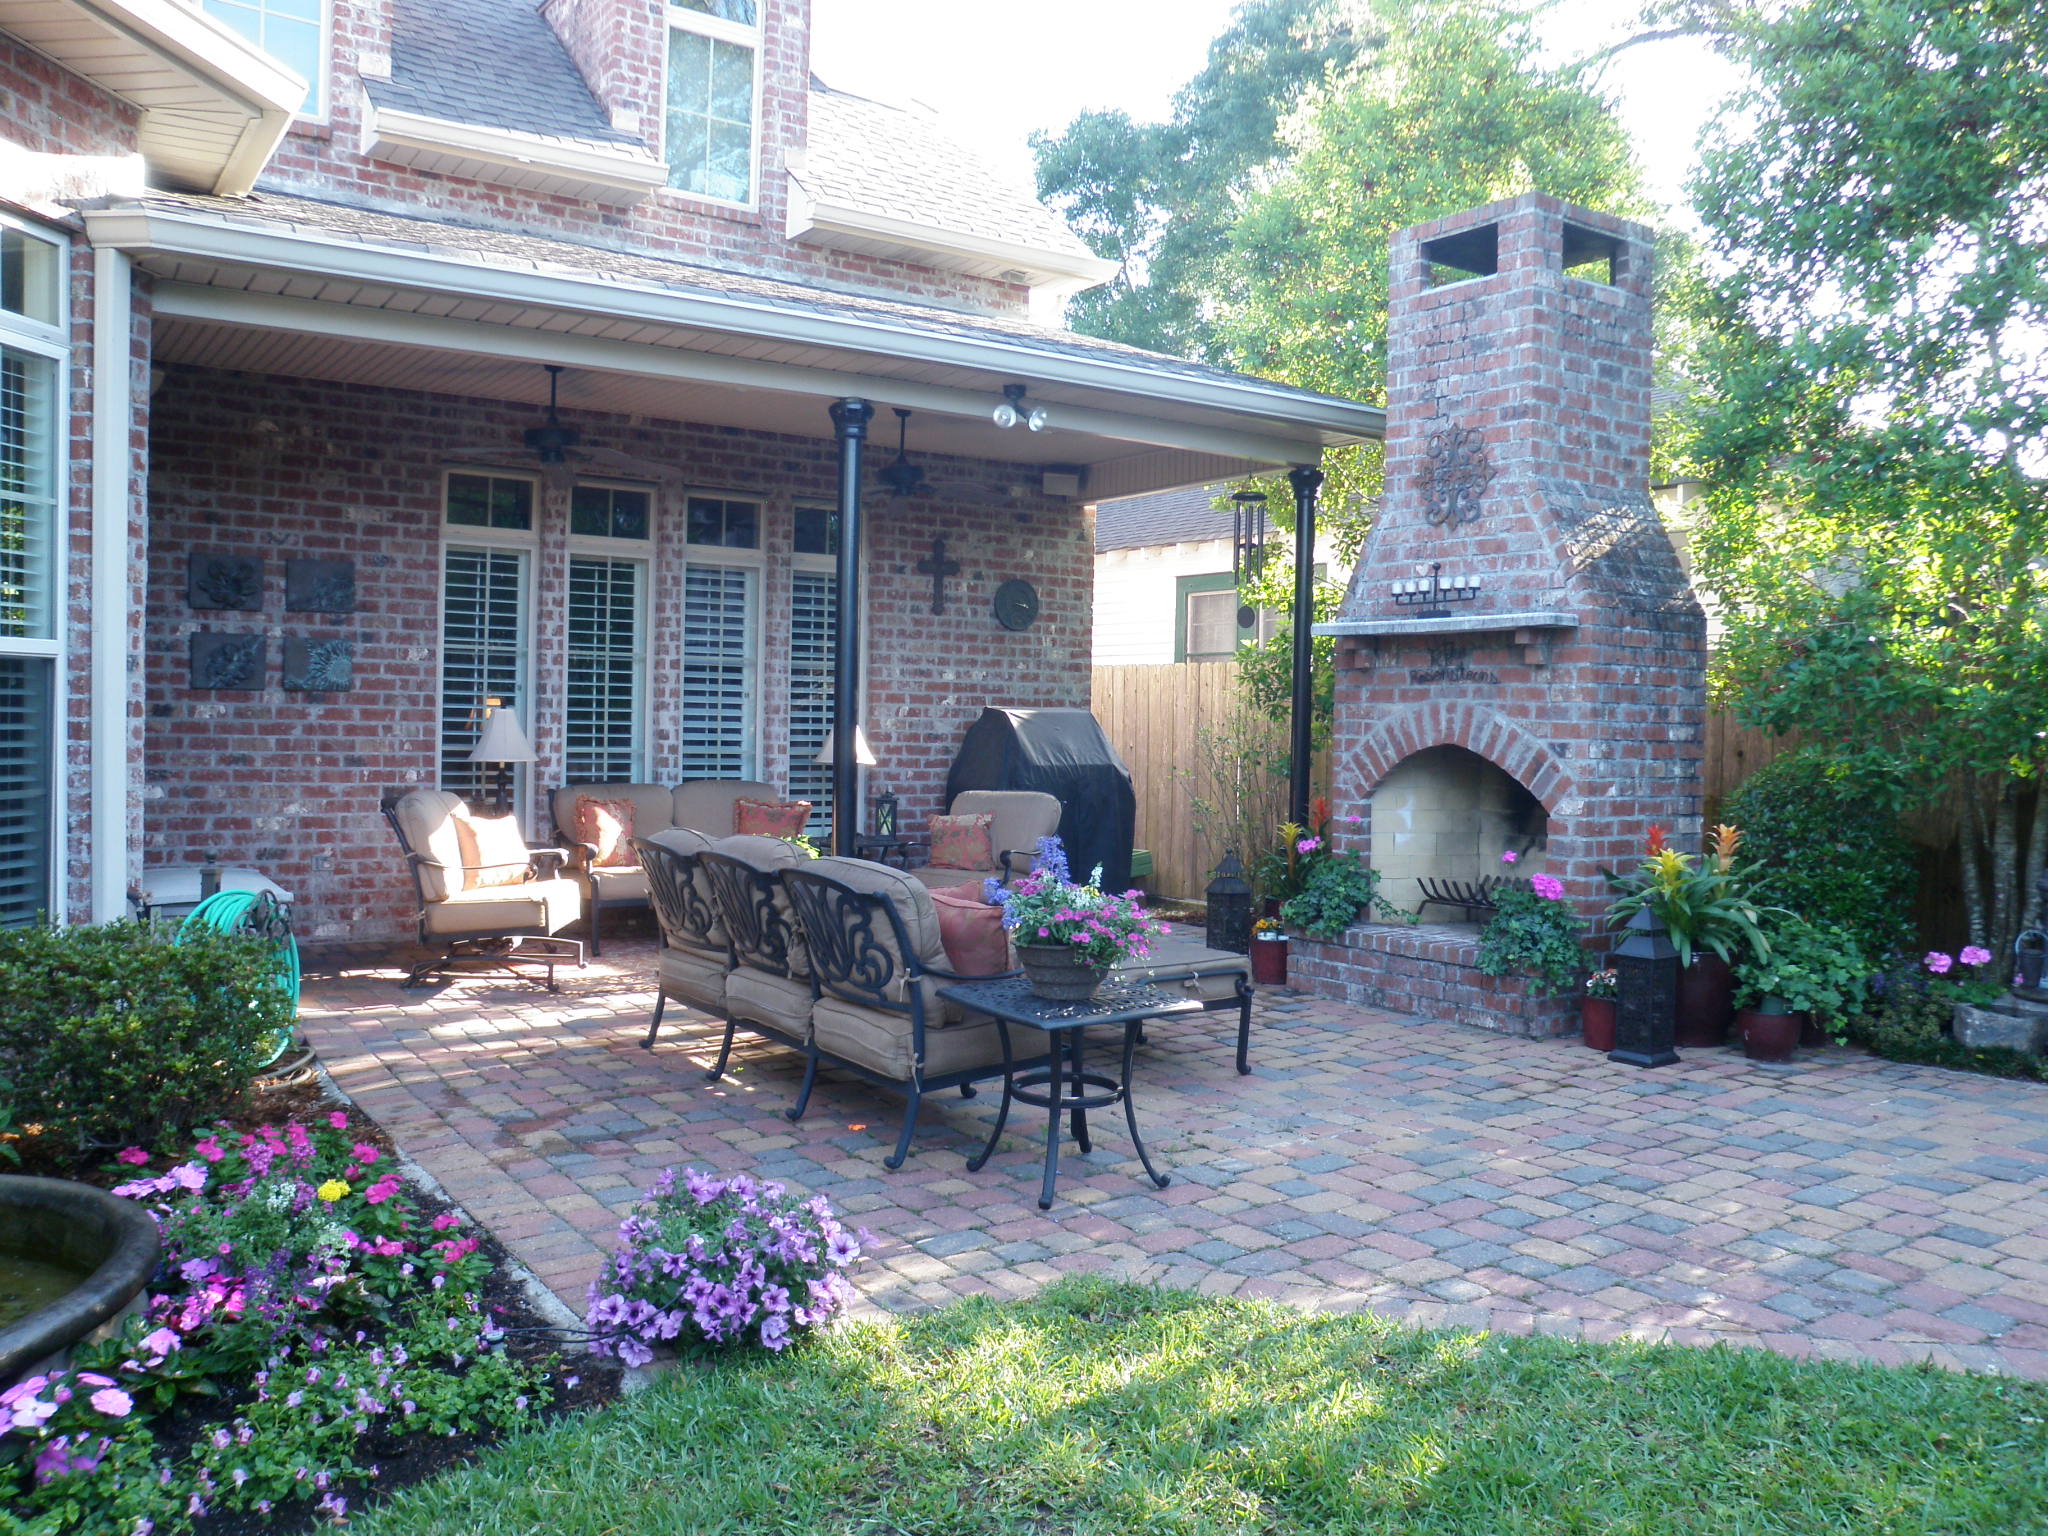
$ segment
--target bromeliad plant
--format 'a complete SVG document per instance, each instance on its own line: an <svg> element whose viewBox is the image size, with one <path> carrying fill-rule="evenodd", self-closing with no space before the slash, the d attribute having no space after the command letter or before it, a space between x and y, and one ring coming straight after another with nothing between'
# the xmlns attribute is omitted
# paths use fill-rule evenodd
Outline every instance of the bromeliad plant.
<svg viewBox="0 0 2048 1536"><path fill-rule="evenodd" d="M1477 965L1483 974L1498 976L1520 971L1531 977L1530 992L1539 998L1570 992L1586 973L1586 957L1580 941L1585 925L1565 900L1563 884L1551 875L1538 873L1529 878L1529 887L1501 886L1492 892L1495 908L1480 936Z"/></svg>
<svg viewBox="0 0 2048 1536"><path fill-rule="evenodd" d="M620 1245L590 1289L587 1322L594 1335L590 1348L636 1367L651 1363L658 1347L757 1345L777 1353L839 1312L856 1294L845 1272L860 1259L870 1234L845 1228L822 1195L802 1200L779 1183L741 1174L727 1180L686 1168L679 1183L674 1168L667 1169L619 1228Z"/></svg>
<svg viewBox="0 0 2048 1536"><path fill-rule="evenodd" d="M1734 861L1740 845L1739 829L1725 825L1714 828L1712 854L1704 860L1669 847L1662 827L1650 827L1646 861L1636 873L1609 877L1622 894L1606 909L1611 925L1619 927L1646 906L1665 924L1682 966L1691 966L1696 953L1704 949L1733 964L1745 954L1768 956L1770 945L1761 927L1762 910L1746 895L1747 875Z"/></svg>
<svg viewBox="0 0 2048 1536"><path fill-rule="evenodd" d="M1074 883L1060 838L1040 837L1031 871L1007 888L994 876L984 882L984 897L1002 908L1002 922L1017 944L1068 945L1082 962L1104 970L1126 959L1148 957L1153 937L1168 935L1170 926L1151 917L1142 906L1143 893L1134 889L1112 896L1100 890L1101 868L1098 864L1086 883Z"/></svg>

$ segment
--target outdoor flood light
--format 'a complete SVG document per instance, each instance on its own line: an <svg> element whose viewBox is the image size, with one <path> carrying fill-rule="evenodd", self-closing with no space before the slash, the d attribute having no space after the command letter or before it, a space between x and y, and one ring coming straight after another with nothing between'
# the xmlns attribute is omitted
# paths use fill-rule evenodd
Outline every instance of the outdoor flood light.
<svg viewBox="0 0 2048 1536"><path fill-rule="evenodd" d="M1025 398L1028 386L1021 384L1008 384L1003 387L1004 399L992 412L992 420L999 428L1010 429L1022 422L1032 433L1044 430L1050 419L1044 407L1030 405Z"/></svg>

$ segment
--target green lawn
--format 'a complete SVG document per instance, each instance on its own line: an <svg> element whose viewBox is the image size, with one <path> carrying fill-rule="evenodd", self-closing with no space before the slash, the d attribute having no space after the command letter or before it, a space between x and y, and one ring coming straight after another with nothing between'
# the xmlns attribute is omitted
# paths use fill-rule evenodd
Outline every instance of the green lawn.
<svg viewBox="0 0 2048 1536"><path fill-rule="evenodd" d="M1857 1536L2048 1532L2048 1385L1937 1372L1794 1362L1756 1350L1618 1346L1408 1330L1368 1316L1307 1318L1282 1308L1075 1278L1022 1305L974 1302L889 1324L848 1326L784 1359L749 1357L682 1371L622 1405L504 1445L479 1465L420 1486L350 1524L360 1536L406 1533L844 1533L850 1536L1064 1536L1068 1533L1387 1533L1393 1536L1853 1533Z"/></svg>

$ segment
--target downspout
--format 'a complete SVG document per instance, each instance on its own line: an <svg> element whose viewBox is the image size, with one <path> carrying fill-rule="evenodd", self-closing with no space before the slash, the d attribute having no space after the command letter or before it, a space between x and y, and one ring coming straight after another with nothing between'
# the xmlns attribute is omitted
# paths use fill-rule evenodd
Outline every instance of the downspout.
<svg viewBox="0 0 2048 1536"><path fill-rule="evenodd" d="M1295 499L1294 599L1292 609L1292 690L1290 724L1290 820L1313 833L1309 823L1311 788L1313 705L1312 636L1315 577L1314 562L1318 494L1325 478L1322 470L1309 464L1290 469L1288 477Z"/></svg>
<svg viewBox="0 0 2048 1536"><path fill-rule="evenodd" d="M866 399L848 398L834 402L829 409L840 448L839 516L834 627L834 698L832 752L833 813L832 822L832 852L839 857L855 857L859 826L859 766L856 747L859 722L862 533L860 515L862 446L875 409Z"/></svg>
<svg viewBox="0 0 2048 1536"><path fill-rule="evenodd" d="M103 247L94 250L94 312L92 342L92 478L89 778L91 832L90 920L103 924L128 915L129 855L128 832L130 758L128 741L130 532L133 480L132 283L130 258L121 251Z"/></svg>

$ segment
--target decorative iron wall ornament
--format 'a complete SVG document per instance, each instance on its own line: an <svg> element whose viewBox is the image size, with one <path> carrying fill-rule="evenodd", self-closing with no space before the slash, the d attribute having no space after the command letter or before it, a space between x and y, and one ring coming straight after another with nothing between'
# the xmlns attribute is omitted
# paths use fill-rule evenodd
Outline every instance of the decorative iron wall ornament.
<svg viewBox="0 0 2048 1536"><path fill-rule="evenodd" d="M1427 462L1423 488L1425 516L1430 523L1452 528L1478 520L1481 502L1495 472L1487 456L1482 435L1472 428L1447 426L1430 434L1426 441Z"/></svg>
<svg viewBox="0 0 2048 1536"><path fill-rule="evenodd" d="M188 558L188 605L194 609L256 611L262 608L264 565L262 558L216 551L193 551Z"/></svg>
<svg viewBox="0 0 2048 1536"><path fill-rule="evenodd" d="M287 637L284 643L282 686L287 690L310 692L346 692L352 690L352 641L345 638L316 639L305 637Z"/></svg>
<svg viewBox="0 0 2048 1536"><path fill-rule="evenodd" d="M289 559L286 563L286 610L294 612L352 613L356 610L355 569L353 560Z"/></svg>
<svg viewBox="0 0 2048 1536"><path fill-rule="evenodd" d="M190 635L189 686L194 689L237 690L258 690L263 687L267 661L267 640L262 634L238 634L201 631Z"/></svg>

